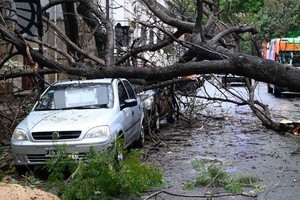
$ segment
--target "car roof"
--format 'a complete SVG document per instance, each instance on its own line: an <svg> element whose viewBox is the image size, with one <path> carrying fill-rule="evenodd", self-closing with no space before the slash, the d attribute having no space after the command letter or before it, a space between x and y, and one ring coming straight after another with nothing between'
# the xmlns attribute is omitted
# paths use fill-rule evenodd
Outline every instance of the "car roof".
<svg viewBox="0 0 300 200"><path fill-rule="evenodd" d="M59 85L72 84L76 84L81 83L79 84L86 83L112 83L114 79L115 80L117 79L113 78L101 78L103 79L98 79L82 80L66 80L57 82L53 85Z"/></svg>

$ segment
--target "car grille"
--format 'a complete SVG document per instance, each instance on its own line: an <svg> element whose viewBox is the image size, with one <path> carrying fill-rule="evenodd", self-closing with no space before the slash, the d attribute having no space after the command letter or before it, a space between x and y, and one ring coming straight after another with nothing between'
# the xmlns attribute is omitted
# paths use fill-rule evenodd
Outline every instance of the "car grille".
<svg viewBox="0 0 300 200"><path fill-rule="evenodd" d="M50 131L52 132L32 132L32 136L34 140L55 140L72 139L76 139L80 137L81 133L81 131L64 131L56 132Z"/></svg>
<svg viewBox="0 0 300 200"><path fill-rule="evenodd" d="M48 157L44 157L46 156L42 154L40 155L27 155L27 158L30 163L37 163L44 162L48 159L50 158Z"/></svg>
<svg viewBox="0 0 300 200"><path fill-rule="evenodd" d="M47 160L51 159L53 157L48 157L44 155L46 154L31 154L27 155L27 158L29 162L33 164L34 163L42 163L46 161ZM81 154L75 154L77 155L77 159L84 159L88 156L84 153L79 153Z"/></svg>

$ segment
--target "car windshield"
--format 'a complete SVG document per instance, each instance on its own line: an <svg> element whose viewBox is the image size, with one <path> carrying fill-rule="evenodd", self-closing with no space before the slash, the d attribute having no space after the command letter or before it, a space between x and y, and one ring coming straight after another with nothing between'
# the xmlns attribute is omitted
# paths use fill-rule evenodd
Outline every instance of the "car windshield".
<svg viewBox="0 0 300 200"><path fill-rule="evenodd" d="M101 83L80 83L76 84L72 83L73 84L66 84L54 86L51 86L46 92L40 99L37 105L34 110L55 110L60 109L58 110L65 109L84 109L107 108L111 108L113 104L113 93L111 84Z"/></svg>
<svg viewBox="0 0 300 200"><path fill-rule="evenodd" d="M280 52L280 61L282 64L286 64L298 67L300 67L300 51L284 51Z"/></svg>

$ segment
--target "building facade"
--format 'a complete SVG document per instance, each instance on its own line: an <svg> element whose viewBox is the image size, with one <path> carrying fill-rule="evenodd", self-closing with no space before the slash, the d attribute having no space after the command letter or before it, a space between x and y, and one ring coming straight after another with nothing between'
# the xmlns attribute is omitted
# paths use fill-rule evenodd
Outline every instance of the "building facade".
<svg viewBox="0 0 300 200"><path fill-rule="evenodd" d="M158 29L163 29L166 31L174 31L172 27L163 26L161 22L139 1L135 0L106 0L102 1L96 0L92 1L104 12L109 13L109 17L114 27L114 38L115 42L114 47L114 60L116 61L128 51L134 48L146 45L152 45L164 39L164 32ZM178 59L176 45L170 45L162 49L154 52L141 52L136 58L132 57L129 62L125 63L134 66L143 67L147 66L162 67L172 64ZM63 50L66 49L66 45L57 37L55 32L50 32L44 24L42 41ZM46 14L52 22L63 30L63 12L61 6L57 5L47 10ZM95 46L92 39L87 40L86 38L94 38L91 36L91 32L87 27L83 26L82 31L80 35L82 44L81 45L85 50L85 51L93 53L94 49L90 49ZM54 51L46 49L42 49L44 54L61 62L67 62ZM44 81L51 82L57 81L60 77L58 76L46 76ZM23 80L14 80L16 86L25 89ZM14 58L17 62L25 67L22 56ZM157 1L165 7L168 7L168 1L164 0L159 0ZM48 4L50 0L40 0L41 6ZM1 52L8 52L6 47L2 46ZM38 48L38 47L33 44L33 48ZM8 70L4 68L0 70ZM138 59L142 57L145 59Z"/></svg>

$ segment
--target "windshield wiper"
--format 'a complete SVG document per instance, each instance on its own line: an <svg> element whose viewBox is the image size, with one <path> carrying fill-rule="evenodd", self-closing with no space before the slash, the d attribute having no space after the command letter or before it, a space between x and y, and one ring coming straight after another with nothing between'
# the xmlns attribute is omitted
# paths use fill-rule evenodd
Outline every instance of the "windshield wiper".
<svg viewBox="0 0 300 200"><path fill-rule="evenodd" d="M64 110L79 109L94 109L103 108L107 108L107 104L96 104L94 105L77 106L71 107L55 108L37 108L33 110L35 111L44 111L59 110Z"/></svg>
<svg viewBox="0 0 300 200"><path fill-rule="evenodd" d="M35 108L34 111L47 111L60 110L65 109L63 108Z"/></svg>
<svg viewBox="0 0 300 200"><path fill-rule="evenodd" d="M47 108L35 108L34 111L48 111L53 109Z"/></svg>
<svg viewBox="0 0 300 200"><path fill-rule="evenodd" d="M75 109L94 109L103 108L107 108L107 104L95 104L97 105L92 105L78 106L71 107L61 108L62 110Z"/></svg>

